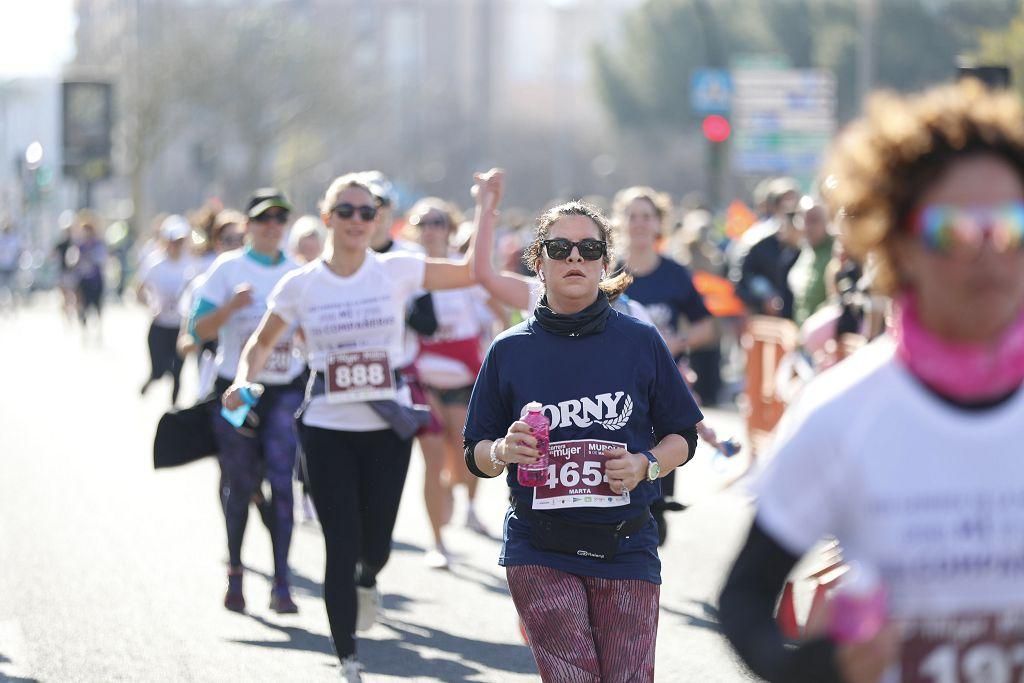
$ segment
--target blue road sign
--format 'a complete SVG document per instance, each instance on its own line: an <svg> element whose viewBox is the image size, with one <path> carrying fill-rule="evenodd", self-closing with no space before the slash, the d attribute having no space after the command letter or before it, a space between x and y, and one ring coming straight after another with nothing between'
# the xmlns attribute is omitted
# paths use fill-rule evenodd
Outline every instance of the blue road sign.
<svg viewBox="0 0 1024 683"><path fill-rule="evenodd" d="M690 101L693 112L697 114L730 114L733 86L730 72L725 69L700 68L694 70L691 77Z"/></svg>

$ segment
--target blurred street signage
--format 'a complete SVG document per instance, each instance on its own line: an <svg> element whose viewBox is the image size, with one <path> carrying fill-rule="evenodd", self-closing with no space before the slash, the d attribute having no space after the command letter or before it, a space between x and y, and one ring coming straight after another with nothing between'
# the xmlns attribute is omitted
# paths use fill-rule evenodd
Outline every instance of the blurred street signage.
<svg viewBox="0 0 1024 683"><path fill-rule="evenodd" d="M732 104L732 124L735 131L732 164L735 171L748 174L781 174L812 176L819 168L824 153L836 130L836 85L834 75L826 69L795 69L754 66L734 69L732 74L735 91Z"/></svg>
<svg viewBox="0 0 1024 683"><path fill-rule="evenodd" d="M113 102L112 87L109 82L95 81L65 81L62 85L62 115L63 167L65 175L89 182L105 179L111 175L111 146L113 119Z"/></svg>
<svg viewBox="0 0 1024 683"><path fill-rule="evenodd" d="M732 77L728 70L722 69L700 68L693 71L691 78L690 100L692 111L696 114L704 115L709 114L729 114L733 93Z"/></svg>

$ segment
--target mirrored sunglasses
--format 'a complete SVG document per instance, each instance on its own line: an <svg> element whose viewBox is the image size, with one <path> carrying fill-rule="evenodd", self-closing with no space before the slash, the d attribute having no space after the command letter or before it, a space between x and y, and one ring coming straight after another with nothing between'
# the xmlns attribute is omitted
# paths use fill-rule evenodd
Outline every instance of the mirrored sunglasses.
<svg viewBox="0 0 1024 683"><path fill-rule="evenodd" d="M932 251L946 255L970 257L979 254L983 246L987 241L997 253L1002 253L1021 249L1024 244L1024 201L1015 201L1003 204L966 207L954 205L927 205L913 215L911 223L912 229L926 247Z"/></svg>

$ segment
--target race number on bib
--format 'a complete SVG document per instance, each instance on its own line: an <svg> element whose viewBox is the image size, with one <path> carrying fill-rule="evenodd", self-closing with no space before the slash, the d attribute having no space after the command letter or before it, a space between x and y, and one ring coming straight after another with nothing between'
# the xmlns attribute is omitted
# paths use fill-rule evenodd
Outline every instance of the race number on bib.
<svg viewBox="0 0 1024 683"><path fill-rule="evenodd" d="M579 507L612 507L628 505L630 501L630 493L617 494L612 492L605 469L605 451L615 448L626 448L624 443L596 440L550 442L547 483L534 489L533 509L555 509Z"/></svg>
<svg viewBox="0 0 1024 683"><path fill-rule="evenodd" d="M1024 611L1000 615L969 615L907 622L904 627L901 655L901 681L905 683L1017 683L1024 680Z"/></svg>
<svg viewBox="0 0 1024 683"><path fill-rule="evenodd" d="M333 354L328 358L325 387L327 400L332 403L343 403L393 399L396 394L395 382L386 350L364 350Z"/></svg>
<svg viewBox="0 0 1024 683"><path fill-rule="evenodd" d="M292 367L293 356L291 340L277 344L274 348L264 368L264 374L274 378L280 378L287 379L287 376Z"/></svg>

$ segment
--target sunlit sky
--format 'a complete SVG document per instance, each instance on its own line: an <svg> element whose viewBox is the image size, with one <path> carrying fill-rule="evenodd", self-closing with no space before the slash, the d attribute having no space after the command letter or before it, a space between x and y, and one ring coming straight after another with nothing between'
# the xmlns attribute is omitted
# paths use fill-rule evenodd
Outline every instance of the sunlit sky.
<svg viewBox="0 0 1024 683"><path fill-rule="evenodd" d="M18 77L56 75L60 73L60 68L73 54L74 17L73 0L0 0L0 78L4 79Z"/></svg>

